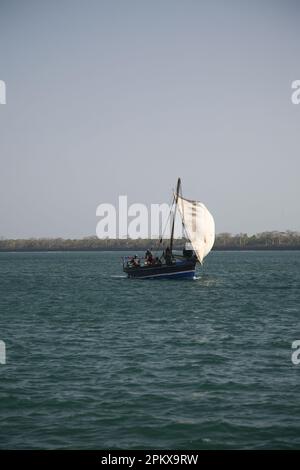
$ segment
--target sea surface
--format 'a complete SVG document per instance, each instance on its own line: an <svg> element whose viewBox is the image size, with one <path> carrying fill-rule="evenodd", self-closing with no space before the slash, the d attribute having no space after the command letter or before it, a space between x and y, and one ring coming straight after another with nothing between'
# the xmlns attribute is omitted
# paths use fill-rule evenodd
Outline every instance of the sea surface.
<svg viewBox="0 0 300 470"><path fill-rule="evenodd" d="M204 267L198 270L197 280L131 280L123 277L120 252L0 253L0 339L6 343L6 364L0 364L0 449L21 449L277 449L300 448L300 366L292 363L292 342L300 339L300 252L213 252L207 257Z"/></svg>

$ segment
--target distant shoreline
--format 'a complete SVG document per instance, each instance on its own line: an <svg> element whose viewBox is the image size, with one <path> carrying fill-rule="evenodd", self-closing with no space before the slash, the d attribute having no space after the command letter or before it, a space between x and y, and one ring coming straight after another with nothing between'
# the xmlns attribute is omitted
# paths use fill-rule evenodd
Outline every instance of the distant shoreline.
<svg viewBox="0 0 300 470"><path fill-rule="evenodd" d="M117 248L28 248L6 249L0 249L0 253L12 253L21 252L25 253L36 252L125 252L133 252L144 251L148 248L135 247L137 248L124 248L121 247ZM263 247L232 247L229 246L225 247L214 247L211 251L245 251L243 252L250 251L300 251L300 246ZM164 248L154 247L151 251L162 251ZM180 251L180 248L174 248L174 251Z"/></svg>
<svg viewBox="0 0 300 470"><path fill-rule="evenodd" d="M73 252L120 251L134 252L150 249L157 251L161 250L168 245L169 241L165 239L161 245L157 239L99 239L95 236L77 239L50 238L10 239L0 239L0 252ZM249 236L244 233L233 235L229 233L222 233L217 235L212 251L300 251L300 232L291 231L281 232L274 231L272 232L264 232ZM184 239L174 239L173 250L182 250L188 240Z"/></svg>
<svg viewBox="0 0 300 470"><path fill-rule="evenodd" d="M44 253L67 252L65 253L80 252L123 252L125 251L130 253L135 252L146 251L139 248L135 250L133 249L118 248L112 249L86 249L80 248L82 249L18 249L12 250L4 249L6 250L0 249L0 253ZM276 251L300 251L300 247L283 247L277 248L273 247L267 248L263 248L259 247L255 248L245 248L227 247L225 248L213 248L212 251L219 252L228 252L233 251L237 252L262 251L269 251L267 252ZM155 249L155 248L151 251L160 251L160 249ZM179 251L178 249L173 251Z"/></svg>

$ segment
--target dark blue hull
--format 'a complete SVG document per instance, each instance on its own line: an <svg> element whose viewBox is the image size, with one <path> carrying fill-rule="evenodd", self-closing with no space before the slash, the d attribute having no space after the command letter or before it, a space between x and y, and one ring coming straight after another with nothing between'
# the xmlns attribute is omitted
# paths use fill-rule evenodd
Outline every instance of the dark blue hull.
<svg viewBox="0 0 300 470"><path fill-rule="evenodd" d="M150 279L193 279L195 275L195 268L196 262L195 260L187 261L178 261L175 263L169 265L165 264L158 266L152 266L130 267L124 267L124 272L126 272L129 278Z"/></svg>
<svg viewBox="0 0 300 470"><path fill-rule="evenodd" d="M173 273L163 274L152 275L145 277L142 278L146 279L192 279L195 277L195 269L189 271Z"/></svg>

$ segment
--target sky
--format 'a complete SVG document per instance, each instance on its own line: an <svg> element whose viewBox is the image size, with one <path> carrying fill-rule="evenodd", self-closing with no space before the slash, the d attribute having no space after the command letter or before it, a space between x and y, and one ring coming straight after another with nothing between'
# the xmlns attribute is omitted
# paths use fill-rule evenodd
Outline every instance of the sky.
<svg viewBox="0 0 300 470"><path fill-rule="evenodd" d="M129 204L137 202L147 204L168 202L179 175L182 179L184 197L203 201L215 218L216 232L251 233L273 230L300 230L300 157L299 153L300 105L291 104L292 82L300 78L300 3L296 1L275 1L125 0L50 0L0 0L0 79L6 82L6 105L0 104L0 237L11 238L44 237L78 237L95 235L97 222L96 209L100 203L117 204L119 195L127 195Z"/></svg>

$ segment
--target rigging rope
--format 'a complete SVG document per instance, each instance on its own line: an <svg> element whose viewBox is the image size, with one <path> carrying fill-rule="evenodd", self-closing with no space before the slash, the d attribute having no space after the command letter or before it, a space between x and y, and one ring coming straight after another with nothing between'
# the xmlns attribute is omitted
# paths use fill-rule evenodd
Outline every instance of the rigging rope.
<svg viewBox="0 0 300 470"><path fill-rule="evenodd" d="M165 233L168 223L169 222L173 207L175 200L175 195L173 195L171 205L170 205L171 207L166 223L159 240L159 244L161 244L163 240L163 237Z"/></svg>
<svg viewBox="0 0 300 470"><path fill-rule="evenodd" d="M158 251L163 241L163 239L167 226L169 222L173 207L175 199L175 195L173 194L169 205L170 209L168 217L164 227L162 231L160 230L158 242L157 247L157 249L153 251Z"/></svg>

